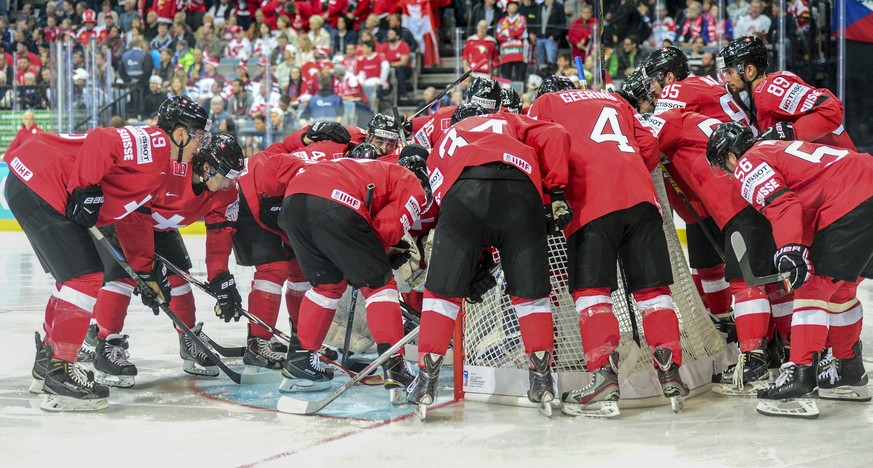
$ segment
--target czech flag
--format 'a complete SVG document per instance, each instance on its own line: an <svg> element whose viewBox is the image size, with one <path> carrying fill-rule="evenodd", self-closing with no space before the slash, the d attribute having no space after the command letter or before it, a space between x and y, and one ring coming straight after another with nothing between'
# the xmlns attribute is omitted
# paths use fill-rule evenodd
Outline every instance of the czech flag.
<svg viewBox="0 0 873 468"><path fill-rule="evenodd" d="M845 0L846 10L846 23L845 36L847 40L873 43L873 0ZM835 35L838 30L839 26L839 10L841 2L837 1L835 4L835 10L833 19L832 30Z"/></svg>

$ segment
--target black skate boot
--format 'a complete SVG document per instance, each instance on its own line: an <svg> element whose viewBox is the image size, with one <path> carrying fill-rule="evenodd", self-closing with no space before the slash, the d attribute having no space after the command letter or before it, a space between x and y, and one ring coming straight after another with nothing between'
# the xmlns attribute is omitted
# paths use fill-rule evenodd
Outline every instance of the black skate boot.
<svg viewBox="0 0 873 468"><path fill-rule="evenodd" d="M78 353L77 360L78 363L93 363L96 357L96 350L98 334L98 327L96 323L90 324L83 344Z"/></svg>
<svg viewBox="0 0 873 468"><path fill-rule="evenodd" d="M109 388L95 382L93 373L82 368L74 363L60 360L51 360L46 375L44 390L46 396L40 407L44 410L61 412L68 411L93 411L105 409L109 406L106 399L109 395Z"/></svg>
<svg viewBox="0 0 873 468"><path fill-rule="evenodd" d="M583 388L563 393L562 398L562 412L572 416L580 415L598 418L608 418L620 415L617 402L620 398L620 392L617 373L619 356L619 352L614 352L610 355L608 364L593 372L591 382Z"/></svg>
<svg viewBox="0 0 873 468"><path fill-rule="evenodd" d="M44 344L40 335L39 332L35 332L36 354L34 364L32 370L33 381L29 388L29 392L42 395L45 377L48 367L51 354L50 348Z"/></svg>
<svg viewBox="0 0 873 468"><path fill-rule="evenodd" d="M729 315L725 318L717 318L713 316L710 316L716 329L724 338L726 343L734 343L738 341L735 320L733 316L733 309L730 309Z"/></svg>
<svg viewBox="0 0 873 468"><path fill-rule="evenodd" d="M217 366L213 363L211 359L200 347L200 345L183 333L179 334L180 350L180 356L183 361L183 370L187 373L192 375L213 377L217 376L219 372ZM208 338L202 332L203 323L198 323L195 327L191 328L192 332L199 337L204 344L208 343Z"/></svg>
<svg viewBox="0 0 873 468"><path fill-rule="evenodd" d="M712 392L725 396L752 397L757 396L757 391L767 387L769 379L768 363L770 359L766 343L762 347L748 352L744 352L739 355L737 364L728 368L723 374L714 376L713 380L717 385L713 386Z"/></svg>
<svg viewBox="0 0 873 468"><path fill-rule="evenodd" d="M551 417L552 413L552 407L551 403L555 396L554 384L550 370L551 354L549 351L538 351L533 353L529 357L529 377L530 385L528 393L528 399L532 402L541 404L540 410L546 417Z"/></svg>
<svg viewBox="0 0 873 468"><path fill-rule="evenodd" d="M443 356L434 353L430 353L423 356L424 369L420 367L419 372L407 390L407 400L413 407L414 414L421 420L425 420L427 413L427 407L435 402L438 381L440 369L443 361Z"/></svg>
<svg viewBox="0 0 873 468"><path fill-rule="evenodd" d="M789 362L782 365L779 376L770 387L758 391L757 397L759 401L756 410L761 414L772 416L779 416L796 417L808 419L816 419L819 415L818 408L813 400L802 398L813 393L817 384L816 371L817 365L815 357L812 365L799 365Z"/></svg>
<svg viewBox="0 0 873 468"><path fill-rule="evenodd" d="M282 370L283 380L278 388L282 392L295 392L318 391L329 388L334 375L333 369L325 368L317 352L306 350L290 350L285 360Z"/></svg>
<svg viewBox="0 0 873 468"><path fill-rule="evenodd" d="M679 368L672 360L672 351L668 348L660 348L654 352L653 357L656 367L658 379L661 385L664 396L670 400L672 409L676 413L682 410L684 403L684 397L689 394L689 390L682 380L679 372Z"/></svg>
<svg viewBox="0 0 873 468"><path fill-rule="evenodd" d="M137 368L129 360L127 335L111 334L104 339L98 337L94 364L96 381L103 385L114 387L128 388L134 385L134 378L137 374Z"/></svg>
<svg viewBox="0 0 873 468"><path fill-rule="evenodd" d="M406 397L401 390L409 387L415 378L415 373L411 365L407 362L402 354L398 353L393 355L386 361L382 365L384 376L384 388L388 390L390 400L393 405L401 405L406 403ZM377 346L377 352L381 355L385 353L392 345L387 343L379 343Z"/></svg>
<svg viewBox="0 0 873 468"><path fill-rule="evenodd" d="M831 354L819 364L817 381L819 392L819 397L823 399L865 402L871 401L871 394L867 387L868 379L861 357L861 342L859 341L853 346L854 357L843 359L836 358Z"/></svg>
<svg viewBox="0 0 873 468"><path fill-rule="evenodd" d="M278 370L282 368L285 359L285 355L274 351L271 341L258 337L249 337L247 341L247 345L243 359L244 364L272 370Z"/></svg>

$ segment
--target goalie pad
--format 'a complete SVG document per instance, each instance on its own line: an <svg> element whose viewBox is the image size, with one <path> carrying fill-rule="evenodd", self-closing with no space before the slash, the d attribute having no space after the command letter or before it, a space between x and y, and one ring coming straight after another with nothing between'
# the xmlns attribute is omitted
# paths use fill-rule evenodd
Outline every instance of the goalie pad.
<svg viewBox="0 0 873 468"><path fill-rule="evenodd" d="M359 296L356 302L349 349L352 353L361 354L374 349L375 343L369 330L366 319L366 313L365 300ZM324 344L333 348L342 349L344 343L346 326L347 327L352 288L350 286L340 299L331 327L328 332L325 339Z"/></svg>
<svg viewBox="0 0 873 468"><path fill-rule="evenodd" d="M424 277L424 271L421 267L421 254L416 241L408 232L403 238L410 246L407 252L410 256L403 264L393 271L394 277L397 284L399 292L405 293L414 290L423 291Z"/></svg>

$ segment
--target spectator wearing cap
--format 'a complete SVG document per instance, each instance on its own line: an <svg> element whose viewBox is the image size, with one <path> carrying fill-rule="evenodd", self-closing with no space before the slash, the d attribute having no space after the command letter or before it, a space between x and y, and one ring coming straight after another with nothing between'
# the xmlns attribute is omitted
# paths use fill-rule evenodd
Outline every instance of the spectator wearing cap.
<svg viewBox="0 0 873 468"><path fill-rule="evenodd" d="M366 40L361 42L362 54L357 59L355 68L358 80L362 85L374 111L376 110L377 99L378 95L385 95L389 87L388 79L390 71L390 65L384 55L376 51L375 45L374 41Z"/></svg>
<svg viewBox="0 0 873 468"><path fill-rule="evenodd" d="M243 60L248 60L251 56L252 49L250 41L245 35L245 33L241 27L236 25L228 27L228 30L233 33L234 37L227 44L224 51L224 56L228 58Z"/></svg>
<svg viewBox="0 0 873 468"><path fill-rule="evenodd" d="M225 108L226 104L224 99L220 96L214 96L209 99L209 105L210 115L209 117L212 122L219 122L225 119L232 119L231 115Z"/></svg>
<svg viewBox="0 0 873 468"><path fill-rule="evenodd" d="M216 33L214 25L210 23L204 23L198 30L195 44L195 48L203 50L205 54L210 57L217 58L221 57L227 43L219 36Z"/></svg>
<svg viewBox="0 0 873 468"><path fill-rule="evenodd" d="M218 60L212 58L208 58L205 61L204 69L205 68L204 74L197 80L195 85L197 90L198 102L205 107L214 94L212 90L213 84L219 81L223 83L226 78L217 72Z"/></svg>
<svg viewBox="0 0 873 468"><path fill-rule="evenodd" d="M309 19L310 29L307 35L311 40L314 47L330 51L331 49L331 38L329 33L323 28L324 20L322 16L318 15L314 15Z"/></svg>
<svg viewBox="0 0 873 468"><path fill-rule="evenodd" d="M397 91L398 99L404 99L408 91L408 81L411 73L410 62L410 49L408 44L401 40L399 31L396 29L389 29L387 35L387 42L381 45L381 51L387 59L392 70L394 70L397 83Z"/></svg>
<svg viewBox="0 0 873 468"><path fill-rule="evenodd" d="M248 112L252 106L253 98L250 93L246 90L245 83L239 79L235 79L232 84L232 95L229 101L229 113L235 118L245 118L249 116Z"/></svg>
<svg viewBox="0 0 873 468"><path fill-rule="evenodd" d="M354 26L349 17L344 15L339 15L336 22L336 28L331 31L332 37L331 41L332 47L332 54L335 55L342 54L345 50L347 44L357 44L358 40L358 33L355 31Z"/></svg>
<svg viewBox="0 0 873 468"><path fill-rule="evenodd" d="M160 50L164 48L169 48L172 52L172 47L174 40L170 32L170 27L173 21L163 18L158 18L157 35L150 41L149 45L152 50Z"/></svg>
<svg viewBox="0 0 873 468"><path fill-rule="evenodd" d="M285 112L278 106L270 108L270 124L272 132L272 137L274 141L281 141L291 131L285 124Z"/></svg>
<svg viewBox="0 0 873 468"><path fill-rule="evenodd" d="M254 76L251 81L253 85L258 84L265 80L268 74L268 72L272 87L279 87L279 82L275 72L273 72L269 61L266 57L260 57L257 62L257 75Z"/></svg>
<svg viewBox="0 0 873 468"><path fill-rule="evenodd" d="M22 114L22 124L15 137L5 151L8 153L17 148L33 137L37 133L45 131L37 125L35 116L32 111L28 110Z"/></svg>
<svg viewBox="0 0 873 468"><path fill-rule="evenodd" d="M105 31L102 27L98 27L94 10L88 9L82 13L82 26L78 31L76 35L78 40L83 46L87 47L92 38L99 42L103 39Z"/></svg>
<svg viewBox="0 0 873 468"><path fill-rule="evenodd" d="M342 118L344 113L344 106L341 97L336 94L333 88L333 81L331 76L327 75L320 75L318 79L319 85L319 90L317 94L312 97L300 117L315 122L342 122Z"/></svg>

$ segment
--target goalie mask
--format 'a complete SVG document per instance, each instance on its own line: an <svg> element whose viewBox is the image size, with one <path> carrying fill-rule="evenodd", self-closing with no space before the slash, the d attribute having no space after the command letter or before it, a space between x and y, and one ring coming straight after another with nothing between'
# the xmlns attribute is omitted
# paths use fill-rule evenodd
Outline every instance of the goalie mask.
<svg viewBox="0 0 873 468"><path fill-rule="evenodd" d="M732 153L739 159L751 147L754 142L754 137L750 129L735 122L730 122L719 125L710 136L707 146L706 153L706 157L711 166L717 167L726 172L731 172L726 164L728 153Z"/></svg>
<svg viewBox="0 0 873 468"><path fill-rule="evenodd" d="M492 113L499 110L501 102L501 91L498 83L494 80L478 77L476 77L467 90L469 97L468 102L479 104L487 111Z"/></svg>

